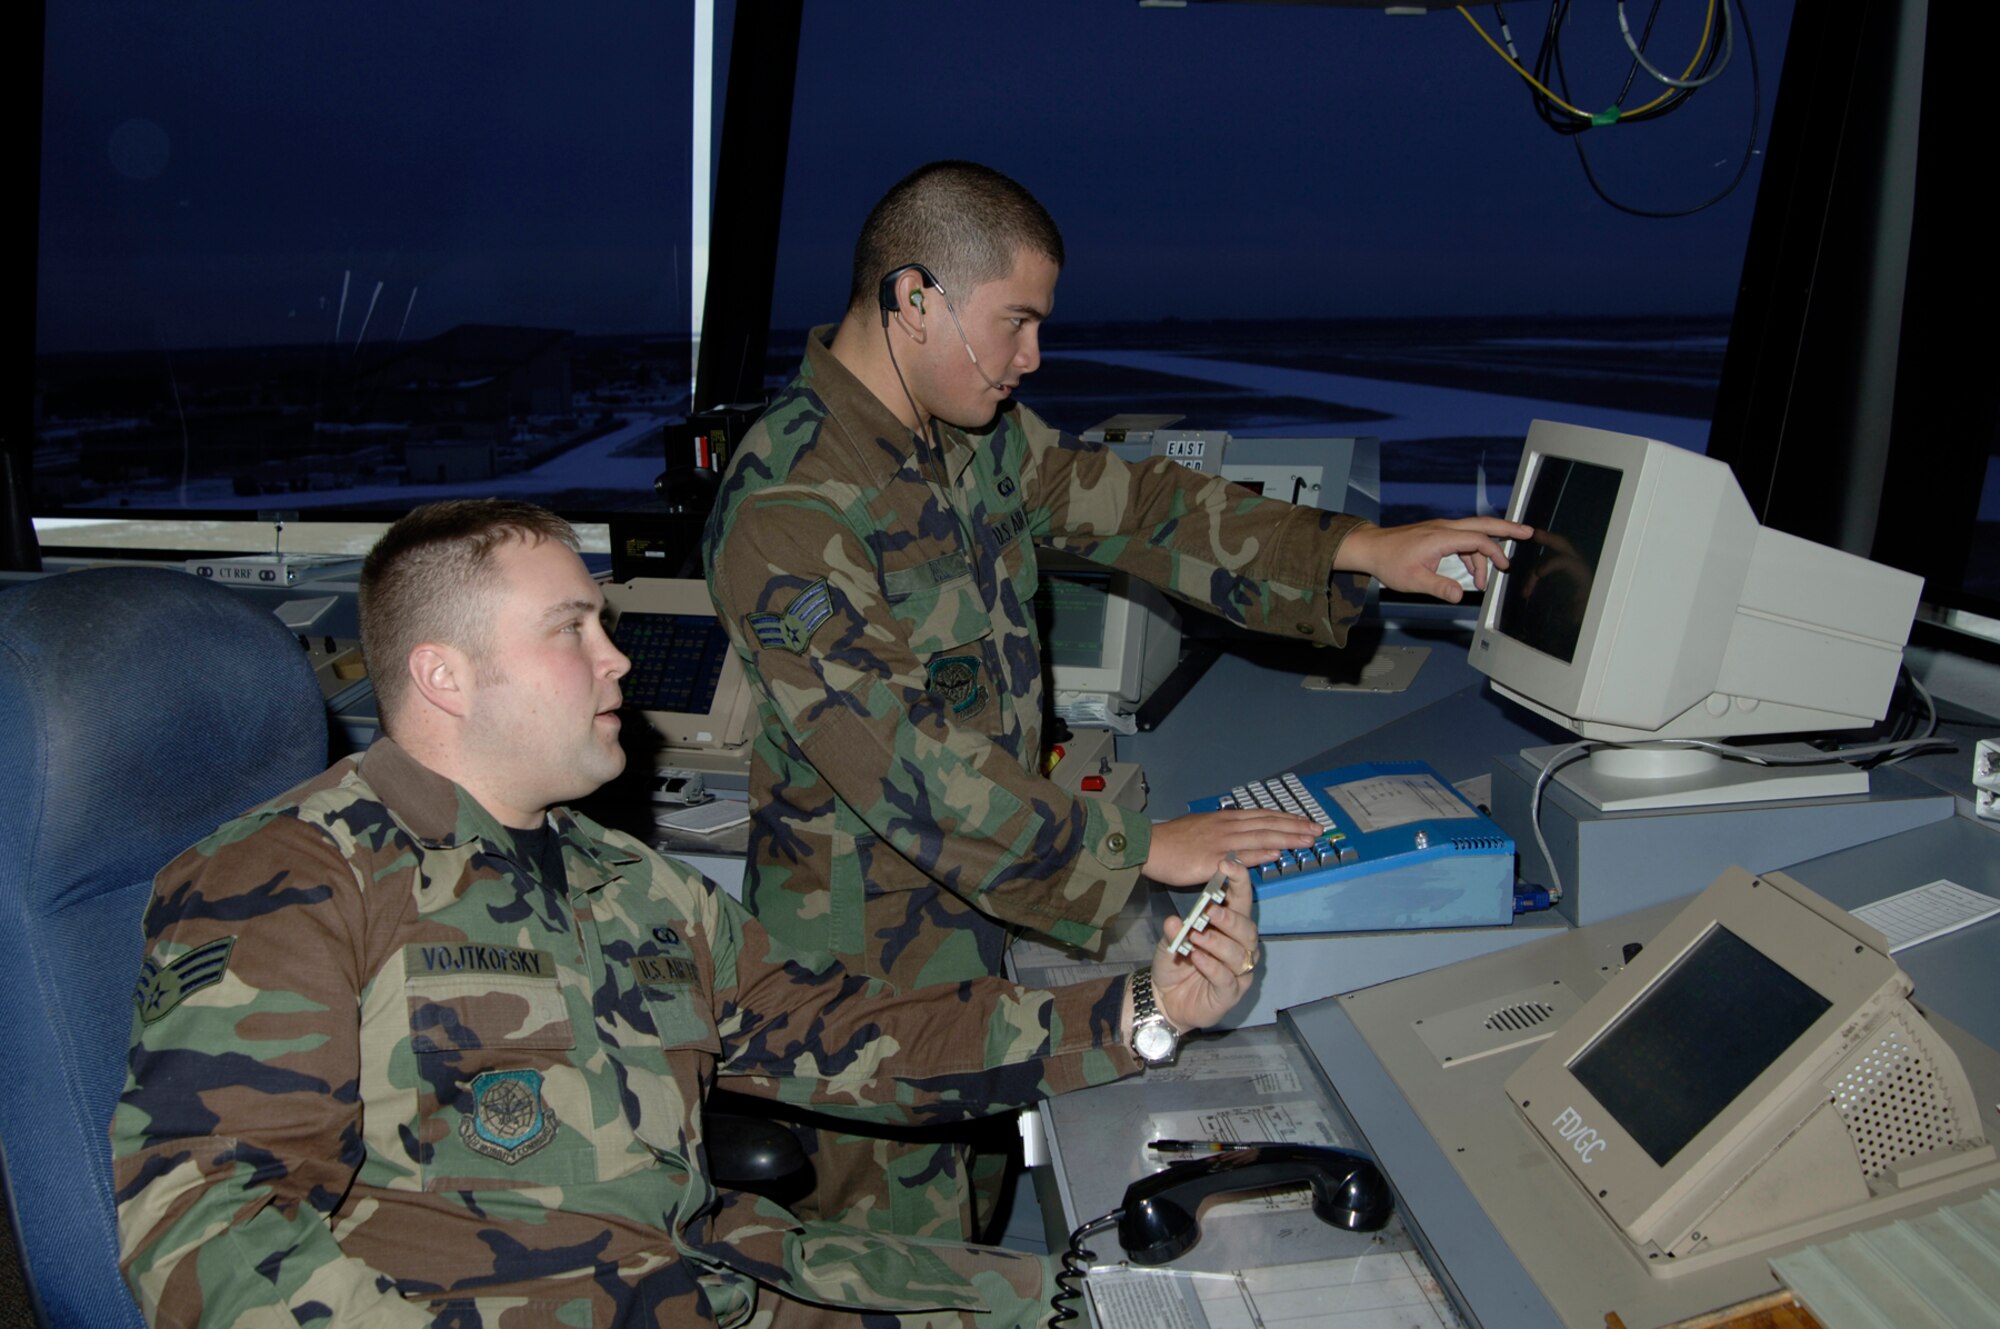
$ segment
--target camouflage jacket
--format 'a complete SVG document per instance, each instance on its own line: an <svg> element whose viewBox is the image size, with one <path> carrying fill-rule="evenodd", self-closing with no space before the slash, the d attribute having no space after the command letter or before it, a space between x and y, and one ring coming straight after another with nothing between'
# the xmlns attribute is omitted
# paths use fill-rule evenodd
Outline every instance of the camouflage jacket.
<svg viewBox="0 0 2000 1329"><path fill-rule="evenodd" d="M705 1175L700 1104L718 1074L739 1089L875 1121L939 1121L1120 1077L1138 1066L1117 1040L1119 980L1037 992L994 980L900 997L874 981L794 960L737 904L631 838L555 809L568 891L545 888L515 856L514 840L469 797L386 740L221 829L162 870L150 909L126 1087L112 1125L123 1268L148 1319L155 1324L563 1324L733 1322L751 1313L758 1282L821 1304L905 1309L982 1304L951 1249L801 1221L766 1200L715 1191Z"/></svg>
<svg viewBox="0 0 2000 1329"><path fill-rule="evenodd" d="M1044 682L1034 606L1038 543L1120 568L1243 626L1336 645L1364 601L1365 577L1330 573L1339 542L1358 520L1272 501L1161 459L1130 466L1106 449L1061 434L1013 403L984 432L943 429L945 466L922 460L914 437L829 351L824 328L809 336L806 361L733 458L706 535L711 595L758 692L762 725L751 755L752 826L744 898L772 932L908 987L999 972L1008 924L1088 947L1130 894L1150 849L1150 820L1103 801L1071 798L1041 774Z"/></svg>

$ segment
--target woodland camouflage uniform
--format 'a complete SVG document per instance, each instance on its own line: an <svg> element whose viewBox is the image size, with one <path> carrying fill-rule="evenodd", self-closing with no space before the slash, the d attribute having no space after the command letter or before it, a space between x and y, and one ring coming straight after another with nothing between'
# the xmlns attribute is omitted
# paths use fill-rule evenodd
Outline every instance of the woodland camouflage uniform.
<svg viewBox="0 0 2000 1329"><path fill-rule="evenodd" d="M1366 577L1331 573L1338 544L1359 520L1269 500L1160 458L1131 466L1107 450L1060 433L1011 401L981 432L938 425L946 455L937 457L831 354L826 327L810 334L804 364L733 457L706 534L711 595L759 696L761 731L753 742L746 902L774 935L908 990L1000 973L1009 929L1022 928L1090 948L1133 890L1151 843L1149 818L1105 802L1070 797L1043 775L1043 676L1034 606L1038 543L1124 570L1239 625L1304 641L1338 646L1364 601ZM957 1237L977 1230L964 1153L827 1131L817 1140L815 1212L879 1231Z"/></svg>
<svg viewBox="0 0 2000 1329"><path fill-rule="evenodd" d="M1039 992L992 980L896 997L875 981L802 962L691 871L561 808L548 814L566 884L552 886L500 825L464 792L387 740L224 827L161 871L148 917L127 1084L112 1125L123 1268L154 1325L565 1325L818 1322L811 1303L903 1311L984 1307L983 1324L1035 1323L1047 1312L1050 1265L1038 1257L893 1238L798 1219L771 1202L715 1190L705 1174L701 1106L711 1083L885 1122L935 1121L1121 1077L1138 1063L1117 1041L1122 979ZM908 1323L961 1323L952 1310Z"/></svg>

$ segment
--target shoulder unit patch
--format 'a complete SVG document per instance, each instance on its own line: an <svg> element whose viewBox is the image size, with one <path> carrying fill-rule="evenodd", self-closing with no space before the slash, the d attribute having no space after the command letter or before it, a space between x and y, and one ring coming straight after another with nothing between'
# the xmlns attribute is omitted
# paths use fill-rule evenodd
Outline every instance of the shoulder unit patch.
<svg viewBox="0 0 2000 1329"><path fill-rule="evenodd" d="M807 585L780 613L754 613L746 616L746 624L760 643L767 648L780 649L803 655L813 635L832 614L831 590L825 579L820 578Z"/></svg>

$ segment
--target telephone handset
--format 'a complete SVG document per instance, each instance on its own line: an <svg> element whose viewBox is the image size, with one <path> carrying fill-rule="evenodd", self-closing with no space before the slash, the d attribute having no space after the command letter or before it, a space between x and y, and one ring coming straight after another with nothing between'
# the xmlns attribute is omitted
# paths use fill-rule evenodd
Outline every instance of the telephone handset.
<svg viewBox="0 0 2000 1329"><path fill-rule="evenodd" d="M1132 1264L1165 1265L1195 1247L1200 1237L1198 1210L1203 1203L1218 1196L1306 1182L1312 1186L1314 1213L1325 1223L1355 1232L1379 1230L1393 1213L1393 1198L1385 1179L1372 1161L1358 1154L1334 1148L1298 1145L1266 1145L1173 1164L1132 1184L1126 1192L1118 1225L1119 1242Z"/></svg>
<svg viewBox="0 0 2000 1329"><path fill-rule="evenodd" d="M1079 1317L1074 1303L1082 1294L1082 1283L1096 1255L1082 1244L1090 1235L1116 1224L1125 1257L1134 1265L1161 1266L1193 1249L1200 1237L1198 1212L1205 1202L1219 1196L1266 1189L1304 1182L1312 1187L1314 1213L1330 1225L1358 1233L1379 1230L1394 1213L1392 1190L1375 1162L1359 1154L1331 1147L1267 1144L1179 1162L1131 1184L1119 1209L1087 1222L1073 1232L1057 1278L1052 1325L1065 1325Z"/></svg>

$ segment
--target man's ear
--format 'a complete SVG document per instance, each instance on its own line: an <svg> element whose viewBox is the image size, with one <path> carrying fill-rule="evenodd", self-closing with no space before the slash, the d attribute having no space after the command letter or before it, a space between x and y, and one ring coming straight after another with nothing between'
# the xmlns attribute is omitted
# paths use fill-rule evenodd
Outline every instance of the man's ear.
<svg viewBox="0 0 2000 1329"><path fill-rule="evenodd" d="M413 647L407 663L413 689L422 702L448 715L463 718L469 706L468 688L473 676L471 661L463 652L451 646L425 642Z"/></svg>
<svg viewBox="0 0 2000 1329"><path fill-rule="evenodd" d="M912 269L904 272L897 278L895 285L897 305L895 320L904 332L913 340L921 343L926 340L930 299L935 298L935 291L927 294L925 280L921 274Z"/></svg>

